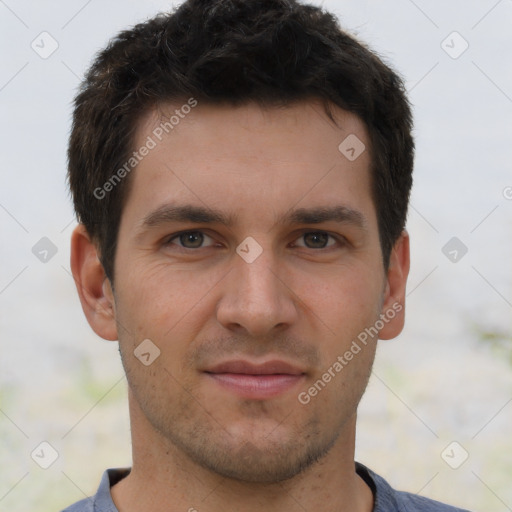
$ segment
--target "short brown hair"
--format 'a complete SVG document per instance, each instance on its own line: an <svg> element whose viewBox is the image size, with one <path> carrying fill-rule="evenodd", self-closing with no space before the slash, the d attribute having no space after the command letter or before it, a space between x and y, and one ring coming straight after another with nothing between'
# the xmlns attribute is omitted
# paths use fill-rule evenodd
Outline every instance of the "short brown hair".
<svg viewBox="0 0 512 512"><path fill-rule="evenodd" d="M161 14L117 35L97 56L83 82L76 98L68 154L68 178L78 219L98 245L102 264L110 281L114 276L114 260L121 215L130 180L128 175L99 198L98 192L130 158L136 126L142 114L164 102L193 98L197 101L237 105L253 101L263 105L283 105L313 97L322 100L327 114L332 121L331 103L359 116L367 127L371 143L372 165L372 196L376 207L384 268L388 268L391 249L404 228L412 182L414 144L412 136L412 118L402 79L374 53L340 28L336 18L319 7L299 3L294 0L188 0L169 14Z"/></svg>

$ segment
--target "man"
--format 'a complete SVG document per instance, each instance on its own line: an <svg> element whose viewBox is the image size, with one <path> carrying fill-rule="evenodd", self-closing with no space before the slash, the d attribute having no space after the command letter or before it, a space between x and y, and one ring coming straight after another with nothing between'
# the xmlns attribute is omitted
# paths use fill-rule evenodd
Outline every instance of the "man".
<svg viewBox="0 0 512 512"><path fill-rule="evenodd" d="M161 15L120 34L95 60L77 97L69 149L69 180L80 225L73 232L71 265L84 312L93 330L104 339L117 340L128 381L133 448L133 468L106 471L96 496L73 505L66 511L197 511L201 512L258 511L454 511L458 509L414 495L394 491L383 479L354 460L356 412L371 371L377 340L394 338L403 330L405 290L409 267L409 237L404 228L412 179L413 148L411 113L399 77L366 48L341 30L333 16L316 7L285 0L188 0L171 15Z"/></svg>

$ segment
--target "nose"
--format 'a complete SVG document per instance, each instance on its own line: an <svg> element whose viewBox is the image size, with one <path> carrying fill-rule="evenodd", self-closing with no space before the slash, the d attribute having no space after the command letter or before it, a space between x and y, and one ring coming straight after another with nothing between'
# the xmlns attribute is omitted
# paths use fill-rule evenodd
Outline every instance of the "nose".
<svg viewBox="0 0 512 512"><path fill-rule="evenodd" d="M249 263L237 255L234 255L233 268L223 281L224 288L216 310L217 320L225 328L255 337L263 337L277 331L284 330L292 325L298 319L297 300L292 289L287 282L287 276L277 264L271 250L267 249L257 259Z"/></svg>

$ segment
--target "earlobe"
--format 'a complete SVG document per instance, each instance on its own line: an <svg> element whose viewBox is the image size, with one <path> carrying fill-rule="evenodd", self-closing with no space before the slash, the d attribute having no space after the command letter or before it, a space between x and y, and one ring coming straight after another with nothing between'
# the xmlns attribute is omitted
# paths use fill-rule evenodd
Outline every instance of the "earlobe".
<svg viewBox="0 0 512 512"><path fill-rule="evenodd" d="M118 340L116 322L114 296L110 282L107 277L98 256L97 248L84 226L80 224L74 229L71 239L71 268L83 310L89 324L96 334L107 340Z"/></svg>
<svg viewBox="0 0 512 512"><path fill-rule="evenodd" d="M380 339L391 339L399 335L403 328L405 320L405 302L406 284L409 272L410 264L410 255L409 236L406 230L404 230L395 244L391 252L386 281L386 287L382 309L381 316L384 326L380 331L379 336Z"/></svg>

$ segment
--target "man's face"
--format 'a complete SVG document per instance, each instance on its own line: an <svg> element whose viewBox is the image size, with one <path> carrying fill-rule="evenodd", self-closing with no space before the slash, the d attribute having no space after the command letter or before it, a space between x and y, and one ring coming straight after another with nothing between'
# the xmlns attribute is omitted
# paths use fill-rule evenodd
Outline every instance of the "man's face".
<svg viewBox="0 0 512 512"><path fill-rule="evenodd" d="M357 405L366 386L374 356L376 337L367 340L349 361L344 356L360 333L373 325L393 302L382 260L375 208L370 195L370 144L363 123L353 115L338 109L339 128L328 120L318 102L303 102L285 109L264 110L253 104L235 108L199 104L160 141L153 132L177 105L149 113L140 123L134 148L145 146L150 137L157 143L134 169L130 191L122 215L115 262L114 296L119 345L131 392L132 407L164 442L203 467L229 477L250 481L278 481L291 477L327 453L353 428ZM357 159L337 148L348 135L356 136L367 148ZM330 367L331 378L309 391ZM133 351L145 340L144 356L138 359Z"/></svg>

